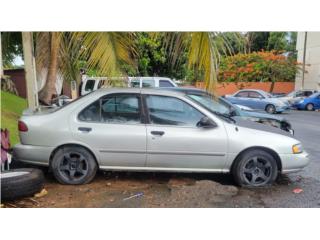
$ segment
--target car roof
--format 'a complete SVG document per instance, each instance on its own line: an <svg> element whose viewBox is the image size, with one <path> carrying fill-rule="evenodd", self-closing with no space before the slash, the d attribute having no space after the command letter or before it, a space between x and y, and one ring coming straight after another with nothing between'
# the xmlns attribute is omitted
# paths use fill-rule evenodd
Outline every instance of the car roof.
<svg viewBox="0 0 320 240"><path fill-rule="evenodd" d="M163 94L169 96L175 96L179 95L180 96L184 96L185 94L183 92L171 91L165 89L159 88L122 88L116 87L118 88L101 88L95 91L96 92L102 95L108 93L115 93L119 92L130 93L152 94Z"/></svg>

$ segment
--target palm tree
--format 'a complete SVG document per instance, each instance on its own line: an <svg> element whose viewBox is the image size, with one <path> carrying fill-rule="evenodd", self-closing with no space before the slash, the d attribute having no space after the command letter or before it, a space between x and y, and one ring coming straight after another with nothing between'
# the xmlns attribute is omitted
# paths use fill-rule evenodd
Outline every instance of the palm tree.
<svg viewBox="0 0 320 240"><path fill-rule="evenodd" d="M84 60L88 67L98 69L98 74L107 75L113 75L119 73L119 61L123 61L130 64L134 64L131 56L134 51L134 47L132 43L134 33L106 32L73 32L69 33L55 32L43 32L35 34L35 46L37 73L47 72L45 84L39 93L39 98L43 104L49 104L53 96L56 95L56 91L55 84L59 73L67 80L77 80L80 66L79 61Z"/></svg>
<svg viewBox="0 0 320 240"><path fill-rule="evenodd" d="M43 102L48 104L55 93L56 95L55 84L59 71L66 79L73 80L78 79L79 65L79 61L83 59L89 69L97 69L98 74L109 76L117 76L121 73L119 65L121 61L134 65L133 57L137 55L135 41L136 34L127 32L123 33L119 32L82 32L60 33L46 32L48 33L37 33L36 42L36 60L38 69L48 69L47 79L44 88L40 91L39 98ZM232 54L232 49L224 33L214 32L159 32L150 34L155 37L160 37L164 39L165 47L169 50L172 64L175 64L180 53L188 51L188 67L198 73L199 80L203 79L205 83L205 87L209 92L214 92L217 81L217 77L218 67L221 55ZM241 34L233 33L236 38L241 38Z"/></svg>
<svg viewBox="0 0 320 240"><path fill-rule="evenodd" d="M165 39L165 44L171 54L172 63L174 64L179 54L187 49L188 55L188 66L196 71L204 81L206 90L213 93L218 80L217 76L219 63L222 55L228 55L233 54L233 50L228 39L226 37L224 33L218 32L169 32L165 33L152 33L156 37L163 36ZM233 38L241 43L243 36L239 33L230 33Z"/></svg>

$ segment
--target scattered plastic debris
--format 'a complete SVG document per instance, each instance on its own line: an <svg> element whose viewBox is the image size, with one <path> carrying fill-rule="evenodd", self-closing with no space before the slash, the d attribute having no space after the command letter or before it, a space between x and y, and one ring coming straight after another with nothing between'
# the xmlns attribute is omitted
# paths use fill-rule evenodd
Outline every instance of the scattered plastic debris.
<svg viewBox="0 0 320 240"><path fill-rule="evenodd" d="M304 191L302 190L304 189L299 188L295 188L293 191L293 193L298 194Z"/></svg>
<svg viewBox="0 0 320 240"><path fill-rule="evenodd" d="M123 199L123 201L124 201L134 198L141 197L145 194L141 192L139 193L138 193L129 197Z"/></svg>
<svg viewBox="0 0 320 240"><path fill-rule="evenodd" d="M48 194L48 191L46 189L42 189L42 191L38 193L35 194L34 197L39 198L44 196Z"/></svg>

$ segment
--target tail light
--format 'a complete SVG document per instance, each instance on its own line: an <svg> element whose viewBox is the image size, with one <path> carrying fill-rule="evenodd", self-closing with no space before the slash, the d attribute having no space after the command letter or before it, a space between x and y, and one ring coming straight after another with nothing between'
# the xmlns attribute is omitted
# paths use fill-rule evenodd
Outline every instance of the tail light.
<svg viewBox="0 0 320 240"><path fill-rule="evenodd" d="M26 124L22 121L18 121L18 130L22 132L27 132L28 130L28 128Z"/></svg>

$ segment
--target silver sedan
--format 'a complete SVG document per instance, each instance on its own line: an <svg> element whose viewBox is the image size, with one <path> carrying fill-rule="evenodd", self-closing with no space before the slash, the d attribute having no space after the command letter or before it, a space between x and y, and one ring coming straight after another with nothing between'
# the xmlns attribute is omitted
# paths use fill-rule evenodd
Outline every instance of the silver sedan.
<svg viewBox="0 0 320 240"><path fill-rule="evenodd" d="M23 162L49 166L60 183L67 184L82 184L90 182L98 170L149 171L200 172L225 173L231 173L238 184L242 186L262 186L272 184L279 173L288 173L300 170L308 164L309 160L299 141L283 131L250 121L240 120L235 120L227 114L214 113L184 94L170 91L149 89L101 89L80 98L60 108L25 112L18 123L21 143L14 146L14 158Z"/></svg>

